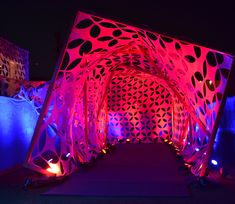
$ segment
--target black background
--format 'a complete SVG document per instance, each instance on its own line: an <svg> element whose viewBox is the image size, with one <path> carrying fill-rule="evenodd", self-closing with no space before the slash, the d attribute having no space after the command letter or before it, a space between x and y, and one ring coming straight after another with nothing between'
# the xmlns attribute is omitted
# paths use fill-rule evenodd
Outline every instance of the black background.
<svg viewBox="0 0 235 204"><path fill-rule="evenodd" d="M30 80L50 80L59 54L66 41L70 27L71 27L77 10L83 11L119 21L169 35L178 38L235 55L235 45L234 41L235 33L235 10L231 2L223 1L218 2L214 1L210 2L206 1L162 1L144 0L140 1L114 0L63 0L53 0L49 1L11 1L1 2L0 9L0 36L29 51L30 53Z"/></svg>

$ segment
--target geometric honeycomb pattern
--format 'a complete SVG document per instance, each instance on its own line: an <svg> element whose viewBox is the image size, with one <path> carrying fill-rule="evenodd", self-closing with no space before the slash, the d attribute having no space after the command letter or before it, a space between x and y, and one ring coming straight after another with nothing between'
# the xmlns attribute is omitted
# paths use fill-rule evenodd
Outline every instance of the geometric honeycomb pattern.
<svg viewBox="0 0 235 204"><path fill-rule="evenodd" d="M119 140L128 141L134 143L150 143L159 142L171 136L172 134L172 99L169 91L155 80L154 79L132 76L115 76L112 80L109 91L108 100L109 123L108 126L109 129L107 138L110 143L115 143Z"/></svg>
<svg viewBox="0 0 235 204"><path fill-rule="evenodd" d="M168 90L172 98L173 112L173 127L171 141L186 141L189 135L195 141L205 138L211 139L219 117L217 117L234 58L227 54L201 46L179 40L174 38L85 13L79 12L73 26L62 57L47 94L43 109L38 121L26 161L29 167L46 175L50 172L61 176L70 174L77 169L76 161L88 161L97 155L107 143L107 139L113 140L113 136L128 137L134 142L139 139L144 142L156 141L160 138L169 137L171 133L168 112L169 105L165 102L165 107L160 107L161 99L157 100L154 108L150 107L151 100L149 96L153 93L158 97L151 89L147 90L148 97L142 96L140 105L134 101L139 93L135 96L134 89L140 85L143 80L138 77L142 74L150 78L142 84L156 83L152 89ZM122 100L123 90L116 83L120 82L121 86L129 87L127 83L132 77L137 77L137 83L133 83L129 93L134 97L129 101L136 110ZM204 161L204 148L207 152L211 148L206 141L203 149L199 149L197 154L201 158L196 160L196 175L200 170L201 165ZM194 150L176 142L175 145L181 147L182 155L192 157L191 153L185 152ZM200 135L187 132L193 124L198 124L200 131ZM182 121L192 121L188 130ZM121 125L120 119L129 121L127 125ZM161 132L163 127L167 127L167 133ZM118 126L119 133L115 133L115 126ZM147 109L138 110L145 105ZM133 115L133 127L130 123ZM112 87L108 94L108 86ZM150 128L152 135L148 136ZM161 96L167 97L166 92ZM139 90L145 92L144 87ZM155 119L151 120L156 113Z"/></svg>

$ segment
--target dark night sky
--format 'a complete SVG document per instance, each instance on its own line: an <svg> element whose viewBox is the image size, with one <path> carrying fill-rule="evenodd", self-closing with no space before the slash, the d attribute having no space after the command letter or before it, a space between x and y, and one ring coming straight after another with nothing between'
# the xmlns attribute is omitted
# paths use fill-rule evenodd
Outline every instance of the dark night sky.
<svg viewBox="0 0 235 204"><path fill-rule="evenodd" d="M210 4L205 0L201 2L188 0L183 2L178 0L172 1L143 0L139 2L127 0L70 0L31 1L13 1L8 1L1 3L0 14L0 36L8 40L25 49L29 50L30 54L30 80L50 80L58 57L58 50L65 42L69 29L78 10L86 11L98 15L152 30L202 45L235 55L235 10L232 5L225 1L219 3Z"/></svg>

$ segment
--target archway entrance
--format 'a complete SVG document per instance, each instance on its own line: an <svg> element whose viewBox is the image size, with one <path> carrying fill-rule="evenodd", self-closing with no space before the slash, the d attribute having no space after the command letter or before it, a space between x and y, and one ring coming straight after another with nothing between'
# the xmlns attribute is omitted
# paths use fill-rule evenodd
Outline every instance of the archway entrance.
<svg viewBox="0 0 235 204"><path fill-rule="evenodd" d="M66 46L53 78L38 121L26 161L27 166L41 173L48 175L65 176L70 174L77 169L77 163L89 162L107 148L109 144L123 139L128 142L159 142L167 138L191 166L191 171L196 175L204 176L209 161L218 124L224 100L226 96L225 91L233 61L233 57L224 53L142 29L120 23L88 14L79 12L72 29ZM129 83L134 86L128 88Z"/></svg>

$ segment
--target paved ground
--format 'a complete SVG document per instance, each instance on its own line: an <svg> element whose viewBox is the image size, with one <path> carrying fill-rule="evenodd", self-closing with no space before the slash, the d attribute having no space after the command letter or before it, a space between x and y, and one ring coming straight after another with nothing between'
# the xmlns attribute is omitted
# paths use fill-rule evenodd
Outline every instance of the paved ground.
<svg viewBox="0 0 235 204"><path fill-rule="evenodd" d="M96 203L104 204L108 203L127 204L138 204L145 203L143 204L160 203L184 204L187 203L194 204L198 203L203 204L203 203L207 204L212 203L214 204L218 203L235 204L235 185L232 184L231 181L223 181L223 185L210 182L209 181L205 187L200 186L196 183L191 184L189 183L195 180L186 169L181 168L180 173L186 174L188 181L188 187L191 193L191 197L110 197L78 196L46 196L41 194L49 190L52 186L58 184L52 184L30 189L31 190L24 190L23 186L25 178L34 174L34 173L22 167L15 168L15 170L0 176L0 204L11 203L20 203L25 204L29 203L36 204L40 203L47 204L51 204L55 203L66 204L74 203L87 204Z"/></svg>

